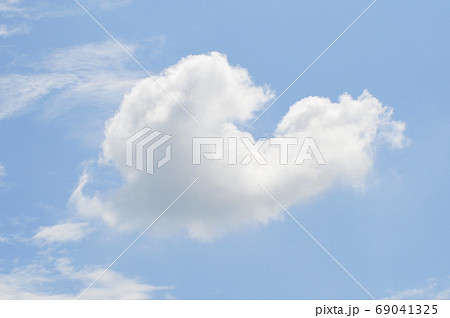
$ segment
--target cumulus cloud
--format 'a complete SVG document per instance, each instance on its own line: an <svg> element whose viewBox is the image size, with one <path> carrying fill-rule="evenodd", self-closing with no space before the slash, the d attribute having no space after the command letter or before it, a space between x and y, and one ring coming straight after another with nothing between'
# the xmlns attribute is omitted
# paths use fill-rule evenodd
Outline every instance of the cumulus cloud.
<svg viewBox="0 0 450 318"><path fill-rule="evenodd" d="M49 244L54 243L62 243L74 241L79 241L87 235L90 231L87 223L65 223L61 224L39 228L38 232L31 238L37 242Z"/></svg>
<svg viewBox="0 0 450 318"><path fill-rule="evenodd" d="M430 299L437 300L446 300L450 299L450 276L445 279L439 279L433 278L428 280L426 285L416 288L405 290L398 292L391 293L392 295L385 299L402 300Z"/></svg>
<svg viewBox="0 0 450 318"><path fill-rule="evenodd" d="M95 172L85 172L69 202L83 217L100 217L109 225L120 230L134 230L150 223L197 177L201 178L170 209L151 231L159 235L168 235L183 232L194 238L205 241L219 237L232 230L263 224L283 217L282 211L264 191L254 182L253 178L266 188L286 207L305 201L335 186L363 187L366 176L371 170L376 152L384 142L399 149L408 143L403 134L405 123L392 120L392 108L385 106L366 90L357 99L345 93L335 103L328 98L313 96L305 98L292 105L273 133L274 137L297 137L301 143L289 147L288 160L291 164L281 165L277 163L280 155L279 148L266 142L261 146L260 153L267 159L268 165L259 165L253 160L242 163L248 151L243 142L237 144L238 164L229 166L226 160L205 160L199 165L192 165L192 137L223 137L226 143L228 137L247 138L254 144L258 140L246 128L256 115L275 95L268 87L255 85L245 68L230 65L224 55L214 52L204 55L189 56L164 71L155 79L201 123L196 125L151 79L140 80L124 98L119 111L107 122L100 163L111 166L119 172L123 182L118 188L101 191L92 186L104 179ZM173 136L171 140L173 152L171 161L152 176L125 165L125 151L126 139L144 127L149 127ZM293 165L305 137L313 137L327 163L319 166L314 160L307 160L301 165Z"/></svg>
<svg viewBox="0 0 450 318"><path fill-rule="evenodd" d="M6 274L0 274L0 299L74 299L93 281L98 277L104 268L93 268L91 267L80 270L75 269L68 258L59 258L54 260L49 264L33 264L26 266L16 268ZM138 278L128 278L121 274L110 269L102 278L83 295L82 299L150 299L160 292L172 289L170 286L155 286L143 283ZM74 287L67 291L69 284ZM166 294L159 297L166 298ZM66 287L61 288L61 284ZM60 290L67 290L64 292Z"/></svg>

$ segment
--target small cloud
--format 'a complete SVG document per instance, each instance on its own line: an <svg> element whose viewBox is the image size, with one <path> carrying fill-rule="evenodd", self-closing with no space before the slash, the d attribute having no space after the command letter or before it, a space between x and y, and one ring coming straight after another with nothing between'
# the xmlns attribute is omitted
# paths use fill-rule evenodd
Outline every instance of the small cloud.
<svg viewBox="0 0 450 318"><path fill-rule="evenodd" d="M20 18L26 20L38 20L44 18L58 18L77 15L86 15L74 2L71 7L64 3L58 3L55 1L32 1L24 2L20 0L0 0L0 14L5 18ZM123 7L133 2L135 0L84 0L83 5L89 10L108 10Z"/></svg>
<svg viewBox="0 0 450 318"><path fill-rule="evenodd" d="M28 26L24 25L14 26L15 27L10 27L4 24L1 24L0 27L0 37L7 37L18 34L25 34L29 32L29 30Z"/></svg>
<svg viewBox="0 0 450 318"><path fill-rule="evenodd" d="M13 245L22 244L26 244L28 241L25 237L18 233L11 234L5 233L0 233L0 244L8 244Z"/></svg>
<svg viewBox="0 0 450 318"><path fill-rule="evenodd" d="M45 243L45 244L60 243L79 241L87 235L91 231L88 227L88 223L66 223L57 225L45 227L41 227L38 231L32 238L32 240Z"/></svg>
<svg viewBox="0 0 450 318"><path fill-rule="evenodd" d="M0 3L0 12L3 13L18 13L24 10L20 7L20 0L2 0Z"/></svg>
<svg viewBox="0 0 450 318"><path fill-rule="evenodd" d="M66 258L59 258L49 263L37 263L15 268L6 274L0 274L0 299L74 299L93 281L97 278L104 269L91 267L80 270L75 269L70 260ZM110 269L89 290L85 292L82 298L87 299L152 299L159 291L166 291L160 298L167 298L167 290L174 289L169 286L155 286L144 283L136 278L130 278ZM61 284L66 292L61 292Z"/></svg>
<svg viewBox="0 0 450 318"><path fill-rule="evenodd" d="M6 170L3 164L1 162L0 165L0 177L4 177L6 174Z"/></svg>
<svg viewBox="0 0 450 318"><path fill-rule="evenodd" d="M392 295L384 299L403 300L416 300L420 299L431 300L441 300L450 299L450 277L445 278L440 280L435 278L428 279L427 283L426 285L397 292L390 292Z"/></svg>
<svg viewBox="0 0 450 318"><path fill-rule="evenodd" d="M1 162L0 165L0 188L4 187L5 185L2 179L7 175L6 170L3 164Z"/></svg>
<svg viewBox="0 0 450 318"><path fill-rule="evenodd" d="M94 2L102 9L113 9L121 7L126 6L132 3L135 0L102 0L98 1L98 0Z"/></svg>

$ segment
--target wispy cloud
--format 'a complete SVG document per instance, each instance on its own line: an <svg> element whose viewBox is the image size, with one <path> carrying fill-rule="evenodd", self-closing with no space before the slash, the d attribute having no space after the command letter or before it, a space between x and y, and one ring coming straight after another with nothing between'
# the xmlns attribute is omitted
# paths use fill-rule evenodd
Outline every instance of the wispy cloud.
<svg viewBox="0 0 450 318"><path fill-rule="evenodd" d="M3 13L20 13L24 11L24 10L21 6L21 0L1 0L0 3L0 12Z"/></svg>
<svg viewBox="0 0 450 318"><path fill-rule="evenodd" d="M24 34L29 32L34 21L47 18L56 18L79 15L85 15L73 0L71 1L58 3L54 1L29 1L27 2L19 0L0 0L0 14L3 24L0 25L0 37L6 37L14 35ZM94 12L100 10L109 10L127 6L135 0L86 0L81 2L90 10ZM17 20L21 23L17 26Z"/></svg>
<svg viewBox="0 0 450 318"><path fill-rule="evenodd" d="M424 299L428 299L441 300L450 299L450 277L443 279L439 279L433 278L428 280L426 284L419 287L409 289L401 291L395 292L390 292L388 293L393 294L385 299L407 300Z"/></svg>
<svg viewBox="0 0 450 318"><path fill-rule="evenodd" d="M43 18L56 17L62 17L70 15L84 14L78 7L74 1L58 3L51 1L30 1L26 2L21 0L0 0L0 14L2 14L6 17L17 17L29 20L38 20ZM135 0L87 0L81 1L82 4L91 10L107 10L119 8L130 4Z"/></svg>
<svg viewBox="0 0 450 318"><path fill-rule="evenodd" d="M73 106L88 102L91 110L94 104L103 109L107 105L118 104L122 97L143 74L139 71L133 71L128 68L129 59L117 45L111 41L86 44L63 49L59 49L37 61L31 62L27 65L32 74L20 74L14 73L0 76L0 95L2 99L0 103L0 119L27 111L32 110L32 104L45 96L51 95L46 101L44 111L45 116L54 117L69 110ZM133 52L135 47L128 45L127 49Z"/></svg>
<svg viewBox="0 0 450 318"><path fill-rule="evenodd" d="M37 263L16 268L5 274L0 274L0 299L75 299L81 291L101 273L104 268L86 267L80 270L75 269L68 258L59 258L46 263ZM155 286L144 283L137 278L129 278L115 271L110 270L90 289L83 295L83 299L137 299L166 298L171 295L166 293L173 287L167 286Z"/></svg>
<svg viewBox="0 0 450 318"><path fill-rule="evenodd" d="M29 29L28 26L24 25L22 25L10 27L4 24L1 24L0 27L0 37L7 37L18 34L24 34L28 33Z"/></svg>
<svg viewBox="0 0 450 318"><path fill-rule="evenodd" d="M1 162L0 165L0 177L4 177L6 174L6 170L3 164Z"/></svg>
<svg viewBox="0 0 450 318"><path fill-rule="evenodd" d="M0 165L0 188L4 186L3 179L7 174L5 167L1 162Z"/></svg>
<svg viewBox="0 0 450 318"><path fill-rule="evenodd" d="M58 243L75 242L79 241L85 237L91 230L88 226L88 223L65 223L61 224L39 228L38 232L31 239L39 243L43 243L47 244Z"/></svg>
<svg viewBox="0 0 450 318"><path fill-rule="evenodd" d="M135 0L99 0L101 1L95 0L97 1L88 1L86 2L93 4L91 5L96 5L100 8L103 9L113 9L121 7L126 6L132 3Z"/></svg>
<svg viewBox="0 0 450 318"><path fill-rule="evenodd" d="M29 27L24 23L17 25L17 21L15 21L15 18L20 17L24 17L27 15L26 12L27 10L21 6L21 0L0 0L0 17L2 17L2 24L0 24L0 37L6 37L18 34L23 34L28 33ZM11 26L10 23L5 24L10 18L14 18L10 21L15 25Z"/></svg>

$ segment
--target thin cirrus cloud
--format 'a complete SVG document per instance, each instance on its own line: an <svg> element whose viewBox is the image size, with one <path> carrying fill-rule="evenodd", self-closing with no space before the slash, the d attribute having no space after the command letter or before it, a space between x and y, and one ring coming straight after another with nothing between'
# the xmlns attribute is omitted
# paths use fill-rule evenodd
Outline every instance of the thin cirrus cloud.
<svg viewBox="0 0 450 318"><path fill-rule="evenodd" d="M5 185L4 184L3 180L4 178L7 174L5 167L1 162L0 164L0 188ZM1 242L1 237L0 240Z"/></svg>
<svg viewBox="0 0 450 318"><path fill-rule="evenodd" d="M38 61L27 65L32 74L23 74L13 73L0 76L0 94L2 98L0 105L0 120L14 115L33 110L34 103L44 97L48 97L45 103L44 114L48 117L54 117L68 111L70 108L88 101L90 107L97 105L106 105L116 103L126 91L130 89L137 80L142 77L142 72L130 71L127 66L129 59L117 45L111 41L91 43L57 50ZM133 52L135 47L127 45L127 49Z"/></svg>
<svg viewBox="0 0 450 318"><path fill-rule="evenodd" d="M3 164L1 162L0 165L0 177L4 177L6 174L6 170Z"/></svg>
<svg viewBox="0 0 450 318"><path fill-rule="evenodd" d="M400 300L414 300L423 299L444 300L450 298L450 277L446 277L448 278L440 279L432 278L427 281L426 285L418 287L396 292L391 292L391 296L385 299Z"/></svg>
<svg viewBox="0 0 450 318"><path fill-rule="evenodd" d="M3 18L2 21L3 22L10 17L15 17L19 16L24 17L26 14L25 9L21 7L20 0L2 0L0 3L0 16ZM29 32L29 26L25 24L13 25L5 24L0 24L0 37L8 37L14 35L21 34L25 34Z"/></svg>
<svg viewBox="0 0 450 318"><path fill-rule="evenodd" d="M91 230L88 226L88 223L63 223L65 224L52 225L54 226L41 227L37 232L32 238L33 241L46 244L60 243L73 242L79 241L85 237Z"/></svg>
<svg viewBox="0 0 450 318"><path fill-rule="evenodd" d="M57 258L47 262L41 263L37 262L26 266L17 267L5 274L0 274L0 299L74 299L83 291L86 286L99 276L104 269L90 266L79 270L75 269L68 258ZM84 293L82 299L133 299L172 298L173 296L168 292L174 287L168 286L154 286L141 282L140 279L127 277L113 270L108 270L97 283Z"/></svg>
<svg viewBox="0 0 450 318"><path fill-rule="evenodd" d="M112 9L121 7L126 6L132 3L135 0L103 0L99 1L89 1L93 4L91 5L97 5L99 8L104 9Z"/></svg>
<svg viewBox="0 0 450 318"><path fill-rule="evenodd" d="M28 26L24 25L20 25L11 27L5 24L0 24L0 37L7 37L18 34L25 34L29 32L29 30Z"/></svg>
<svg viewBox="0 0 450 318"><path fill-rule="evenodd" d="M21 1L19 0L2 0L0 3L0 12L5 13L13 13L18 14L22 12L23 12L24 9L21 6Z"/></svg>
<svg viewBox="0 0 450 318"><path fill-rule="evenodd" d="M267 86L257 86L244 68L230 65L223 54L213 53L186 57L157 76L156 80L199 121L200 125L191 120L151 79L142 80L124 97L119 111L107 121L100 164L109 166L119 172L123 182L120 187L113 189L93 189L103 178L95 168L84 173L69 202L79 215L88 218L95 217L103 219L109 226L124 231L139 229L145 224L149 224L197 177L201 178L170 209L151 231L157 235L170 235L181 233L202 241L213 240L235 230L264 224L284 218L281 209L252 179L256 180L265 187L286 207L300 203L339 185L363 189L366 177L373 167L374 157L383 142L394 148L403 148L409 141L404 137L405 123L392 119L392 108L384 105L366 90L357 99L345 93L336 102L324 97L311 96L295 102L280 121L272 136L279 137L313 137L326 161L326 165L318 165L309 160L300 166L274 164L279 155L278 149L265 143L260 152L268 159L269 165L258 165L253 161L248 164L227 165L226 160L205 161L200 165L192 165L192 137L245 137L255 141L250 132L245 129L258 112L275 96ZM151 176L124 165L126 139L144 127L148 127L172 135L172 161ZM292 162L298 151L290 151L288 160ZM245 153L243 145L238 144L238 153ZM299 145L292 147L298 150Z"/></svg>
<svg viewBox="0 0 450 318"><path fill-rule="evenodd" d="M0 14L2 14L4 18L21 18L25 20L38 20L44 18L66 17L71 15L84 14L77 5L75 1L57 3L50 1L28 2L20 0L0 0ZM126 6L132 3L135 0L85 0L79 2L91 10L108 10Z"/></svg>

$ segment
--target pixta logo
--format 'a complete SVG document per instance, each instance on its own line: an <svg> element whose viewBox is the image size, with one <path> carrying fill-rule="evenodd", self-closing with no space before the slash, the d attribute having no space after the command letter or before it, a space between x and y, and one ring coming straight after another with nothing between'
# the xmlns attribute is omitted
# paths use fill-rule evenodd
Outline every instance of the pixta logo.
<svg viewBox="0 0 450 318"><path fill-rule="evenodd" d="M315 161L317 165L326 165L325 160L313 138L309 137L300 140L295 137L286 137L260 138L255 141L251 138L247 137L230 137L226 138L218 137L192 137L192 165L200 165L205 160L226 160L227 164L232 165L247 165L251 163L259 165L267 165L268 161L264 156L265 152L260 152L264 145L274 147L278 153L276 164L285 165L291 164L296 165L301 165L307 160ZM160 168L171 160L171 144L167 142L173 137L158 131L146 127L126 139L126 165L147 173L153 176L155 168ZM273 159L274 152L271 150L272 157L271 164L275 163ZM165 145L165 152L158 150Z"/></svg>
<svg viewBox="0 0 450 318"><path fill-rule="evenodd" d="M148 173L153 176L155 165L157 169L163 166L171 160L171 145L167 142L173 137L167 134L163 134L159 131L146 127L128 138L126 141L126 165ZM161 158L159 160L155 158L155 154L156 150L165 145L165 155Z"/></svg>
<svg viewBox="0 0 450 318"><path fill-rule="evenodd" d="M260 138L254 142L248 137L230 137L226 138L218 137L194 137L192 143L192 163L195 165L200 165L203 158L207 160L227 160L229 165L247 165L252 162L261 165L267 165L268 163L266 159L261 152L263 145L267 143L270 146L278 148L279 155L278 158L278 164L285 165L291 164L298 165L302 165L305 160L313 160L319 165L325 165L325 161L314 139L310 137L305 138L301 144L297 137L286 137ZM240 154L238 149L244 149L244 153ZM294 156L290 156L291 151L295 151ZM296 158L290 162L289 158ZM225 149L227 149L227 153L225 155Z"/></svg>

